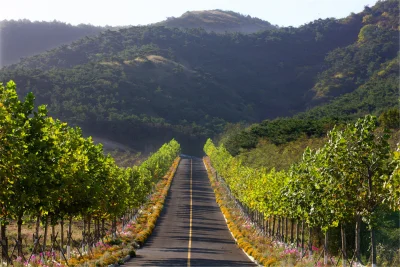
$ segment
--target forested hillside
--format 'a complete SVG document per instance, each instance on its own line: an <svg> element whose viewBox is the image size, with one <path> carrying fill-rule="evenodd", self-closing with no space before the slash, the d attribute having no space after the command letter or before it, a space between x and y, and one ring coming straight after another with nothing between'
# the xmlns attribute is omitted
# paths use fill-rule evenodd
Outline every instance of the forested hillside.
<svg viewBox="0 0 400 267"><path fill-rule="evenodd" d="M8 21L4 20L0 22L0 55L0 67L15 63L16 63L22 58L47 51L48 50L53 49L63 44L67 44L86 36L91 35L95 35L107 28L103 27L99 27L83 24L76 26L56 21L50 22L44 22L24 20L20 20L16 21L12 20Z"/></svg>
<svg viewBox="0 0 400 267"><path fill-rule="evenodd" d="M170 17L166 20L155 24L157 26L163 26L175 28L202 28L209 32L223 33L228 32L255 33L259 31L278 28L277 27L266 21L260 19L242 15L233 11L213 10L206 10L202 11L188 11L181 16L176 18L174 17Z"/></svg>
<svg viewBox="0 0 400 267"><path fill-rule="evenodd" d="M387 64L399 50L399 43L398 30L399 32L398 2L394 1L383 1L377 3L373 8L365 7L362 20L363 26L360 31L356 42L346 47L338 48L330 52L325 59L325 63L327 67L319 76L317 81L313 89L316 93L316 98L333 97L344 93L351 92L356 88L366 82L378 71L385 72L385 69L391 68L390 64ZM392 62L391 64L396 64L396 62ZM386 66L381 65L386 63Z"/></svg>
<svg viewBox="0 0 400 267"><path fill-rule="evenodd" d="M23 60L18 64L0 70L0 81L15 80L22 94L33 90L39 103L48 103L51 115L81 126L85 130L141 149L150 144L156 146L175 136L186 150L188 143L201 145L205 138L223 130L225 123L242 121L253 122L284 116L290 116L333 99L330 104L309 112L310 119L318 118L336 121L332 116L369 113L396 105L397 72L398 32L398 1L380 1L373 7L343 19L318 20L297 28L292 27L269 30L253 34L230 33L226 34L208 33L202 29L182 29L153 26L134 27L115 31L106 31L97 36L86 37L70 44Z"/></svg>
<svg viewBox="0 0 400 267"><path fill-rule="evenodd" d="M25 20L4 20L0 21L0 60L0 67L16 63L22 58L38 54L57 47L64 44L68 44L87 36L94 36L107 29L114 30L129 27L127 26L114 27L108 26L104 27L81 24L76 26L58 21L47 22L43 21L32 21L24 19ZM249 33L276 28L268 22L260 19L242 15L233 11L211 10L209 11L199 11L187 12L180 17L176 18L172 17L164 21L153 24L157 26L165 26L175 28L203 28L208 31L223 32L227 31Z"/></svg>
<svg viewBox="0 0 400 267"><path fill-rule="evenodd" d="M230 127L231 130L222 135L221 140L225 145L231 154L236 155L245 150L255 148L258 143L261 139L266 139L270 143L278 146L295 141L303 137L316 138L322 137L337 123L346 123L368 114L373 114L377 116L384 114L389 110L398 110L399 93L398 90L399 79L398 75L400 62L398 57L383 65L366 83L362 85L352 92L338 97L326 104L314 108L304 112L299 113L292 117L277 118L273 120L265 120L258 124L254 124L244 130L236 127ZM390 128L398 129L400 124L399 118L399 113L390 113L390 118L381 122Z"/></svg>

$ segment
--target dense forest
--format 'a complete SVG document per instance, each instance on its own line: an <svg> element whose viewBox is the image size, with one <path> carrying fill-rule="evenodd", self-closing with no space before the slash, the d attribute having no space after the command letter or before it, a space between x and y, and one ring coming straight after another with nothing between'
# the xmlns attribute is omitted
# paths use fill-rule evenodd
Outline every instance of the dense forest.
<svg viewBox="0 0 400 267"><path fill-rule="evenodd" d="M343 124L354 120L367 114L373 114L380 117L380 121L381 125L394 130L399 129L400 122L398 109L399 57L383 65L381 69L364 84L352 92L338 97L328 103L297 114L292 117L283 117L272 120L265 120L258 124L254 124L246 128L235 125L230 125L220 139L232 155L236 155L246 150L255 148L261 139L275 145L284 145L302 138L319 138L325 136L327 132L336 124Z"/></svg>
<svg viewBox="0 0 400 267"><path fill-rule="evenodd" d="M251 34L231 33L220 34L199 28L189 29L170 28L162 26L146 26L126 28L115 31L107 30L96 36L88 36L44 53L24 59L19 63L0 69L0 81L16 80L21 95L33 90L39 103L49 103L48 108L51 115L82 127L85 133L100 135L132 146L140 150L151 144L156 146L176 136L186 153L190 142L191 153L200 151L205 138L223 131L227 122L236 123L242 121L253 123L285 116L298 116L287 120L299 120L317 124L309 135L316 136L323 134L332 122L354 118L365 113L377 113L397 105L398 65L399 38L398 31L398 2L393 0L379 1L372 8L366 7L360 14L353 14L343 19L320 19L297 28L277 28ZM292 126L282 123L277 128L278 132Z"/></svg>

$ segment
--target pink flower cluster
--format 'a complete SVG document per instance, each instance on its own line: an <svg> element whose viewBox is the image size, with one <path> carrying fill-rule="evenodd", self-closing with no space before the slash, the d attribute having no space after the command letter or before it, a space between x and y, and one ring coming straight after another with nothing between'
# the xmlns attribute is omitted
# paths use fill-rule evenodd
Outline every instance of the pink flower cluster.
<svg viewBox="0 0 400 267"><path fill-rule="evenodd" d="M53 257L56 257L56 254L53 250L53 252L48 251L44 253L41 253L39 254L41 258L44 254L47 258Z"/></svg>
<svg viewBox="0 0 400 267"><path fill-rule="evenodd" d="M285 251L284 249L284 254L297 254L298 252L298 250L296 249L286 249Z"/></svg>
<svg viewBox="0 0 400 267"><path fill-rule="evenodd" d="M39 257L35 256L37 255L32 255L31 260L30 258L30 262L34 262L38 264L42 263L41 262L41 258L42 254L41 252Z"/></svg>
<svg viewBox="0 0 400 267"><path fill-rule="evenodd" d="M247 229L251 229L251 225L249 224L245 224L243 227Z"/></svg>
<svg viewBox="0 0 400 267"><path fill-rule="evenodd" d="M281 256L290 256L292 255L297 256L299 253L297 249L286 249L282 252Z"/></svg>
<svg viewBox="0 0 400 267"><path fill-rule="evenodd" d="M101 249L101 250L105 250L111 247L110 245L105 243L99 242L95 244L95 247Z"/></svg>
<svg viewBox="0 0 400 267"><path fill-rule="evenodd" d="M51 261L43 262L42 260L42 256L45 255L48 257L55 256L55 252L47 252L45 253L41 253L37 256L38 255L32 255L29 262L27 261L23 262L23 265L26 266L32 266L51 267L49 266L56 267L60 267L64 266L60 263ZM22 263L22 257L17 257L15 262Z"/></svg>

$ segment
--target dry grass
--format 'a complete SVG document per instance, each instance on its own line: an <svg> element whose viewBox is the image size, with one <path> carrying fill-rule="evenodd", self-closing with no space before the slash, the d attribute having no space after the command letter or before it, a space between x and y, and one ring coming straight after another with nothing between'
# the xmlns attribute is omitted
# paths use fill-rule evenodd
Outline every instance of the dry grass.
<svg viewBox="0 0 400 267"><path fill-rule="evenodd" d="M102 65L115 66L120 66L121 64L119 62L115 61L107 61L109 62L104 61L102 62L98 63Z"/></svg>
<svg viewBox="0 0 400 267"><path fill-rule="evenodd" d="M134 59L134 61L142 63L147 61L145 59L141 57L138 57Z"/></svg>
<svg viewBox="0 0 400 267"><path fill-rule="evenodd" d="M148 58L147 59L153 62L153 63L160 64L165 64L171 61L161 56L157 55L150 55L146 57Z"/></svg>
<svg viewBox="0 0 400 267"><path fill-rule="evenodd" d="M191 14L195 14L199 16L217 16L218 18L223 17L229 18L232 19L236 19L236 17L232 15L225 12L224 12L217 10L202 10L200 11L195 11L187 12L189 13L185 15L188 16L189 16L191 12ZM203 18L201 19L206 22L208 22ZM216 22L214 21L209 21L212 22Z"/></svg>
<svg viewBox="0 0 400 267"><path fill-rule="evenodd" d="M25 221L21 228L23 249L25 255L30 252L33 247L34 243L33 235L35 232L35 220L25 219ZM9 250L10 254L14 247L17 236L17 225L16 221L11 221L7 228L7 236L9 244ZM83 222L82 220L74 220L72 224L72 240L79 242L82 240ZM57 236L57 242L60 243L61 239L61 228L60 223L54 227L55 233ZM68 223L66 220L64 223L64 245L66 245L67 239ZM50 236L52 232L51 225L48 228L47 242L46 243L50 249L51 245ZM39 243L43 244L44 226L41 224L39 231L39 236L42 236ZM110 229L111 225L109 222L105 224L106 229ZM95 230L94 229L94 223L92 220L91 227L91 231Z"/></svg>
<svg viewBox="0 0 400 267"><path fill-rule="evenodd" d="M112 151L107 151L115 160L116 164L120 167L132 167L136 165L139 165L146 157L139 152L135 153L130 151L126 151L114 150Z"/></svg>
<svg viewBox="0 0 400 267"><path fill-rule="evenodd" d="M103 145L104 153L109 154L114 158L117 165L121 167L131 167L138 164L148 156L148 155L135 150L128 146L110 139L105 138L96 136L91 136L96 144L100 143Z"/></svg>

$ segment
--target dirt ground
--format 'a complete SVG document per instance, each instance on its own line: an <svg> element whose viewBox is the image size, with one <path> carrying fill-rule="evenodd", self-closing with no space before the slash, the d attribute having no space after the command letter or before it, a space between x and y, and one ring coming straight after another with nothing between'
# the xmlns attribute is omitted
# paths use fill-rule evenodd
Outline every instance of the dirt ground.
<svg viewBox="0 0 400 267"><path fill-rule="evenodd" d="M22 226L22 240L24 256L28 254L32 251L34 244L33 234L35 233L35 227L36 221L34 220L26 219ZM15 241L17 237L17 225L16 221L11 221L7 227L7 231L8 245L10 255L16 243ZM73 220L72 225L72 240L79 242L82 240L83 222L82 220ZM60 243L61 237L61 227L59 223L54 227L55 233L57 236L57 242ZM48 228L47 240L46 244L49 249L51 248L51 244L50 237L52 230L50 224ZM64 246L66 245L67 239L68 223L66 220L64 223ZM40 243L43 244L44 229L44 225L42 223L38 234L42 236ZM105 228L110 230L111 224L110 222L106 222ZM92 220L91 227L92 233L95 228L93 221Z"/></svg>

